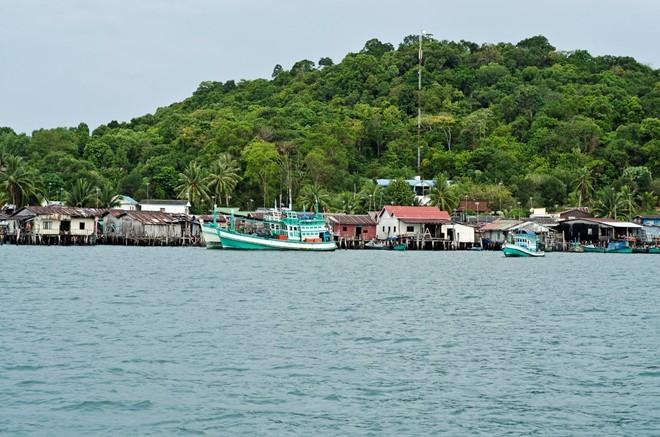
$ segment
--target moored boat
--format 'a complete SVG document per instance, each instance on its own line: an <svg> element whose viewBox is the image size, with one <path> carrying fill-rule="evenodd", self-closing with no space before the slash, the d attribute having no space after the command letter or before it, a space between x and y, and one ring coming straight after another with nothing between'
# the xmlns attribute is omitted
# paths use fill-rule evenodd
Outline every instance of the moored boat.
<svg viewBox="0 0 660 437"><path fill-rule="evenodd" d="M213 222L209 222L207 223L203 223L201 227L204 240L207 249L218 249L222 247L220 239L218 233L218 227L217 223Z"/></svg>
<svg viewBox="0 0 660 437"><path fill-rule="evenodd" d="M606 250L602 247L599 247L592 244L588 244L590 245L583 245L581 246L584 252L602 253Z"/></svg>
<svg viewBox="0 0 660 437"><path fill-rule="evenodd" d="M407 243L395 243L391 241L385 241L371 240L364 244L364 248L372 250L388 250L403 251L407 249Z"/></svg>
<svg viewBox="0 0 660 437"><path fill-rule="evenodd" d="M216 228L223 249L274 250L323 251L334 251L337 247L325 223L325 218L316 212L312 213L298 213L289 209L271 208L266 214L263 221L252 220L243 218L237 220L232 213L228 229ZM260 231L248 232L246 223L251 223L256 228L257 224L263 227ZM237 221L243 222L243 228L239 229L237 225Z"/></svg>
<svg viewBox="0 0 660 437"><path fill-rule="evenodd" d="M405 243L397 243L399 244L394 244L391 246L392 250L399 251L403 251L407 250L407 244Z"/></svg>
<svg viewBox="0 0 660 437"><path fill-rule="evenodd" d="M633 248L628 246L626 241L610 241L605 251L607 253L632 253L633 249L631 249Z"/></svg>
<svg viewBox="0 0 660 437"><path fill-rule="evenodd" d="M521 231L513 234L511 241L504 244L502 248L505 257L544 257L546 252L539 250L537 242L538 242L538 238L536 234L531 232Z"/></svg>
<svg viewBox="0 0 660 437"><path fill-rule="evenodd" d="M583 246L578 242L571 242L568 251L570 252L577 253L581 253L585 252L585 250Z"/></svg>
<svg viewBox="0 0 660 437"><path fill-rule="evenodd" d="M385 242L376 240L371 240L364 244L364 248L366 249L375 250L389 250L390 248Z"/></svg>

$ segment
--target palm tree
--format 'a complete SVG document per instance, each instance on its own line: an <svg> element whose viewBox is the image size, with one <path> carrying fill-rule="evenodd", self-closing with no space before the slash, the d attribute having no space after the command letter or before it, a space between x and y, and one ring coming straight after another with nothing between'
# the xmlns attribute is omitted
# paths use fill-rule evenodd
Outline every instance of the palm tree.
<svg viewBox="0 0 660 437"><path fill-rule="evenodd" d="M216 161L211 165L211 172L209 176L209 189L216 197L219 201L224 197L226 201L226 205L229 206L229 200L233 191L238 183L242 178L238 173L240 169L235 159L229 154L225 153L220 155Z"/></svg>
<svg viewBox="0 0 660 437"><path fill-rule="evenodd" d="M382 209L382 200L384 192L383 187L379 185L373 181L370 181L364 185L357 194L358 199L362 201L363 206L366 211L378 210Z"/></svg>
<svg viewBox="0 0 660 437"><path fill-rule="evenodd" d="M610 187L606 187L596 194L596 201L593 207L593 212L597 215L607 218L617 218L617 213L623 209L623 203L621 194Z"/></svg>
<svg viewBox="0 0 660 437"><path fill-rule="evenodd" d="M4 197L12 204L20 208L28 203L30 199L36 198L41 192L37 184L37 174L25 162L22 157L10 155L4 158L3 167L0 167L0 188L6 193Z"/></svg>
<svg viewBox="0 0 660 437"><path fill-rule="evenodd" d="M582 201L585 200L585 201L589 199L594 190L593 185L595 180L592 174L592 170L588 169L586 166L578 169L575 178L572 182L572 186L574 187L574 191L579 195L578 207L581 207Z"/></svg>
<svg viewBox="0 0 660 437"><path fill-rule="evenodd" d="M450 185L448 184L447 179L442 173L434 179L434 186L430 189L429 196L431 200L431 206L437 206L440 210L452 212L457 207L459 199Z"/></svg>
<svg viewBox="0 0 660 437"><path fill-rule="evenodd" d="M640 208L643 212L648 213L652 213L655 209L658 202L658 196L656 196L651 192L646 192L638 194Z"/></svg>
<svg viewBox="0 0 660 437"><path fill-rule="evenodd" d="M65 204L69 206L80 207L89 207L93 206L95 198L94 195L94 189L91 184L85 179L77 179L70 191L65 194Z"/></svg>
<svg viewBox="0 0 660 437"><path fill-rule="evenodd" d="M117 186L111 183L107 183L98 188L97 189L98 199L98 203L100 207L105 208L114 208L120 205L118 196L119 190Z"/></svg>
<svg viewBox="0 0 660 437"><path fill-rule="evenodd" d="M622 186L619 193L621 197L622 208L621 214L625 215L627 220L631 220L634 216L638 209L638 205L635 199L635 192L631 190L629 186Z"/></svg>
<svg viewBox="0 0 660 437"><path fill-rule="evenodd" d="M335 198L333 202L335 208L335 212L342 213L351 214L355 214L359 208L359 205L357 201L356 197L353 192L344 191Z"/></svg>
<svg viewBox="0 0 660 437"><path fill-rule="evenodd" d="M298 197L298 201L301 205L303 210L312 210L317 202L318 202L320 208L325 211L329 207L330 201L329 192L316 183L313 184L305 185L301 190Z"/></svg>
<svg viewBox="0 0 660 437"><path fill-rule="evenodd" d="M175 189L179 198L185 198L194 206L198 204L203 200L209 201L210 199L206 172L201 168L199 164L195 162L191 162L179 176L179 184Z"/></svg>

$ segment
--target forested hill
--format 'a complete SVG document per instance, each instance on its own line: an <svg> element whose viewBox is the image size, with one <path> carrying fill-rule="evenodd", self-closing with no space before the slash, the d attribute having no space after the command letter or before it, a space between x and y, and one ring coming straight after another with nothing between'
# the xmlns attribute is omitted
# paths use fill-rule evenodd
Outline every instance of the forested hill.
<svg viewBox="0 0 660 437"><path fill-rule="evenodd" d="M513 214L516 208L589 206L604 217L654 211L660 194L660 73L628 57L592 56L585 51L559 52L541 35L516 43L482 44L442 41L424 36L421 73L422 91L418 92L420 36L410 35L396 48L391 44L370 39L359 53L350 53L336 65L330 58L300 61L288 69L276 64L271 79L201 83L189 99L124 123L112 122L89 132L88 126L33 131L32 136L18 135L9 128L0 128L1 183L0 200L20 205L47 197L81 205L108 204L115 193L141 198L189 198L198 211L206 210L212 199L244 208L270 204L291 194L297 208L307 208L315 197L326 210L365 211L385 204L413 202L397 182L384 191L373 182L377 178L413 178L417 173L418 143L420 147L421 177L438 182L431 194L436 204L450 211L463 196L490 201L491 207ZM418 102L421 102L422 122L418 137Z"/></svg>

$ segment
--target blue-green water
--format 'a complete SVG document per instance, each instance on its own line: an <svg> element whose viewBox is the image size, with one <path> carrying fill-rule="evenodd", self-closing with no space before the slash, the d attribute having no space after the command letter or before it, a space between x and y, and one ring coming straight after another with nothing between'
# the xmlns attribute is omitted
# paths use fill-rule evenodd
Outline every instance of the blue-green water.
<svg viewBox="0 0 660 437"><path fill-rule="evenodd" d="M302 253L211 251L195 248L73 247L0 246L0 434L15 435L437 435L660 435L660 255L629 255L550 253L543 259L507 259L497 252L425 252L339 251L332 253Z"/></svg>

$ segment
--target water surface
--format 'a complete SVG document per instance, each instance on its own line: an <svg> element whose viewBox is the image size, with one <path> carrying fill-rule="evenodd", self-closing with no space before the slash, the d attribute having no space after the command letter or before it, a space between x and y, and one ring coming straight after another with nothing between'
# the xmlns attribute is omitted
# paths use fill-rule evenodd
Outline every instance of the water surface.
<svg viewBox="0 0 660 437"><path fill-rule="evenodd" d="M198 248L86 247L0 246L0 435L431 435L445 433L449 435L660 435L660 330L659 255L550 253L543 259L504 258L500 252L433 252L339 251L332 253L210 251Z"/></svg>

